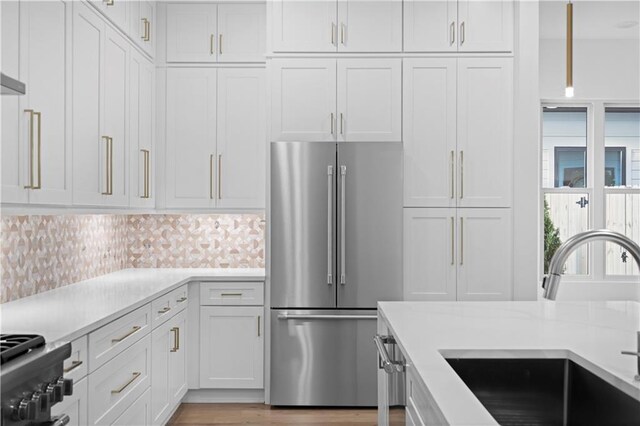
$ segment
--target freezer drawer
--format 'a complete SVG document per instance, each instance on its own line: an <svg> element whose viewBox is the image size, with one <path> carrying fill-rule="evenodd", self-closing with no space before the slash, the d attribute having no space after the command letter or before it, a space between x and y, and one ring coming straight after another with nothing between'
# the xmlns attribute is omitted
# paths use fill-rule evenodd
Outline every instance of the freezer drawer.
<svg viewBox="0 0 640 426"><path fill-rule="evenodd" d="M376 333L376 311L348 310L277 310L273 309L271 315L271 405L347 406L377 406L377 382L378 358L373 339Z"/></svg>

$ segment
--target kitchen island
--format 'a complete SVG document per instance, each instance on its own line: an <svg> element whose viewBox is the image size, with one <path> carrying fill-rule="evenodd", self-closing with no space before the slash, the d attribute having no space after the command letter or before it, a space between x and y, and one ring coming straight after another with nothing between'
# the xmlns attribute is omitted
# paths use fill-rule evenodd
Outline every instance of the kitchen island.
<svg viewBox="0 0 640 426"><path fill-rule="evenodd" d="M380 302L378 332L392 335L406 360L407 390L407 425L413 421L417 424L494 425L499 424L450 365L446 359L479 358L538 359L569 359L640 402L640 381L634 380L637 370L637 358L620 354L622 350L633 351L637 349L637 333L640 329L640 303L620 301L610 302L556 302L547 300L530 302Z"/></svg>

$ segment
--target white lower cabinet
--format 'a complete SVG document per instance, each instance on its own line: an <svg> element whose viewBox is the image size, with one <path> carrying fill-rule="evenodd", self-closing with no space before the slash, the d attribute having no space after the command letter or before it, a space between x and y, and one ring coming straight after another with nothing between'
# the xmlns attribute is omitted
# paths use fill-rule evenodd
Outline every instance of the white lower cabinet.
<svg viewBox="0 0 640 426"><path fill-rule="evenodd" d="M68 426L83 426L88 424L87 384L88 378L83 379L73 383L73 394L69 396L65 396L63 401L53 406L51 410L52 416L59 416L66 414L70 419Z"/></svg>
<svg viewBox="0 0 640 426"><path fill-rule="evenodd" d="M152 424L150 420L151 418L150 410L151 402L151 392L148 388L131 406L124 411L112 425L115 426L148 426Z"/></svg>
<svg viewBox="0 0 640 426"><path fill-rule="evenodd" d="M405 300L426 300L435 301L458 300L510 300L512 293L512 230L510 209L416 208L404 208L404 278Z"/></svg>
<svg viewBox="0 0 640 426"><path fill-rule="evenodd" d="M201 306L200 311L200 388L239 389L258 389L263 387L264 321L264 308L260 306L236 306L232 307L222 306Z"/></svg>
<svg viewBox="0 0 640 426"><path fill-rule="evenodd" d="M152 353L151 366L151 417L153 425L163 425L180 402L187 390L186 377L187 362L186 357L186 310L183 310L151 332Z"/></svg>

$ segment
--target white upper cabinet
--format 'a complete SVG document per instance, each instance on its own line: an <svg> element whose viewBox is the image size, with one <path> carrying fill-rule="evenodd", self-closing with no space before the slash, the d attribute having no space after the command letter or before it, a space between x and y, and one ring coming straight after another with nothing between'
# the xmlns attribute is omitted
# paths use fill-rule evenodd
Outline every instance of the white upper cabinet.
<svg viewBox="0 0 640 426"><path fill-rule="evenodd" d="M459 50L466 52L508 52L513 50L513 23L514 19L513 0L458 0L458 26L459 30L458 41Z"/></svg>
<svg viewBox="0 0 640 426"><path fill-rule="evenodd" d="M402 0L338 0L338 51L343 52L400 52L402 48Z"/></svg>
<svg viewBox="0 0 640 426"><path fill-rule="evenodd" d="M380 141L387 142L402 141L401 117L402 77L402 63L400 59L340 59L337 63L337 103L338 107L337 120L338 141L364 141L373 142Z"/></svg>
<svg viewBox="0 0 640 426"><path fill-rule="evenodd" d="M458 113L457 117L458 179L457 191L458 207L510 207L512 198L513 92L512 58L460 58L458 62L458 91L457 95Z"/></svg>
<svg viewBox="0 0 640 426"><path fill-rule="evenodd" d="M273 51L278 52L335 52L337 48L337 1L310 0L274 0L272 4Z"/></svg>
<svg viewBox="0 0 640 426"><path fill-rule="evenodd" d="M217 46L217 6L213 4L192 4L170 3L167 7L167 32L166 37L167 47L167 62L216 62Z"/></svg>
<svg viewBox="0 0 640 426"><path fill-rule="evenodd" d="M265 43L266 21L265 12L266 8L265 4L219 4L218 9L218 62L265 62Z"/></svg>
<svg viewBox="0 0 640 426"><path fill-rule="evenodd" d="M456 207L456 199L456 98L457 60L453 58L426 58L424 59L404 59L404 107L403 111L404 121L403 141L404 145L404 207Z"/></svg>
<svg viewBox="0 0 640 426"><path fill-rule="evenodd" d="M273 5L273 52L394 52L402 50L402 2L398 0L364 0L313 1L295 0L274 0Z"/></svg>
<svg viewBox="0 0 640 426"><path fill-rule="evenodd" d="M154 85L155 68L153 64L137 52L132 51L130 63L129 90L129 130L130 158L129 162L130 200L130 207L153 207L155 194L155 161L156 155L153 134L154 115L155 107Z"/></svg>
<svg viewBox="0 0 640 426"><path fill-rule="evenodd" d="M156 28L155 1L139 0L128 2L130 6L129 11L129 27L128 31L130 36L138 46L140 46L149 56L154 56L155 52Z"/></svg>
<svg viewBox="0 0 640 426"><path fill-rule="evenodd" d="M457 262L458 266L457 295L457 300L512 300L512 247L513 233L511 221L511 209L457 209L458 218L457 241Z"/></svg>
<svg viewBox="0 0 640 426"><path fill-rule="evenodd" d="M225 62L265 62L265 30L266 20L264 3L222 4L197 4L169 3L167 7L167 62L191 62L202 63Z"/></svg>
<svg viewBox="0 0 640 426"><path fill-rule="evenodd" d="M271 92L271 129L273 141L332 141L336 140L336 59L297 59L293 60L275 59L270 62Z"/></svg>
<svg viewBox="0 0 640 426"><path fill-rule="evenodd" d="M265 174L266 130L266 108L265 100L266 90L264 69L254 68L222 68L218 70L217 109L217 206L227 208L264 207L265 189L264 178Z"/></svg>
<svg viewBox="0 0 640 426"><path fill-rule="evenodd" d="M196 68L169 68L167 72L166 131L166 207L177 207L194 208L215 206L216 188L214 176L216 171L216 69Z"/></svg>
<svg viewBox="0 0 640 426"><path fill-rule="evenodd" d="M510 52L513 48L514 13L512 0L404 0L404 50L408 52Z"/></svg>

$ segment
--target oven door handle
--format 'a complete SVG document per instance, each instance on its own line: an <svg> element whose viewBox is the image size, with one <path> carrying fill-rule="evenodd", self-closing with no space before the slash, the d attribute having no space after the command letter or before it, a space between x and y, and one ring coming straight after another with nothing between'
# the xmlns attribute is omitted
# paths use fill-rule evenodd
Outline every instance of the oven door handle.
<svg viewBox="0 0 640 426"><path fill-rule="evenodd" d="M54 416L51 420L51 421L44 423L44 425L49 426L65 426L70 422L70 418L67 414L63 414L55 418Z"/></svg>
<svg viewBox="0 0 640 426"><path fill-rule="evenodd" d="M381 362L381 368L383 368L386 373L391 374L404 371L404 366L402 362L396 361L392 361L389 356L388 352L384 344L396 344L395 339L391 336L384 336L377 334L374 337L374 339Z"/></svg>

